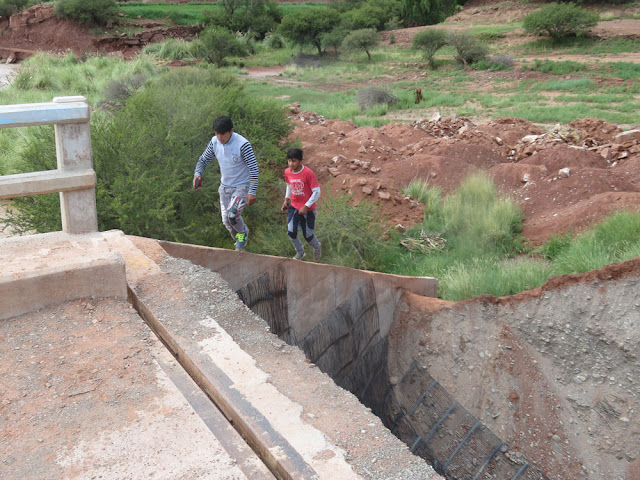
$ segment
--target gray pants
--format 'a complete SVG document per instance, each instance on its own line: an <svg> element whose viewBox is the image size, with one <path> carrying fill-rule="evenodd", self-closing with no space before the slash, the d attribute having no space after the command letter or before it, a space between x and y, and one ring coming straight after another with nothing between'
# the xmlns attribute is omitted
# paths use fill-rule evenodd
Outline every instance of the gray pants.
<svg viewBox="0 0 640 480"><path fill-rule="evenodd" d="M239 197L246 203L249 186L232 187L222 186L222 184L219 188L220 204L222 221L224 225L230 233L233 240L236 240L235 233L244 233L249 230L246 226L240 213L237 216L237 222L233 225L229 222L228 215L228 211L232 198Z"/></svg>

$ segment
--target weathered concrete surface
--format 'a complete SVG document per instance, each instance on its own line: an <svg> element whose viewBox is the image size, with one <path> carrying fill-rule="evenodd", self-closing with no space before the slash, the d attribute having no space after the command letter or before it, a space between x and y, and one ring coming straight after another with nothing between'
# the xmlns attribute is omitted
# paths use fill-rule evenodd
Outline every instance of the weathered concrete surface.
<svg viewBox="0 0 640 480"><path fill-rule="evenodd" d="M95 171L91 170L61 171L56 170L37 172L0 176L0 199L5 199L40 194L79 190L85 189L89 186L94 188L97 184Z"/></svg>
<svg viewBox="0 0 640 480"><path fill-rule="evenodd" d="M111 247L102 234L72 235L62 232L0 239L0 319L5 319L58 302L92 296L126 298L125 262L119 252Z"/></svg>
<svg viewBox="0 0 640 480"><path fill-rule="evenodd" d="M380 321L380 332L382 336L386 335L392 323L396 307L403 292L408 291L425 297L435 297L437 290L437 279L429 277L410 277L358 270L330 265L301 262L286 258L232 251L223 249L165 242L158 243L173 256L184 258L218 273L228 282L233 290L237 290L264 274L280 267L285 270L289 322L296 334L296 338L301 339L325 319L328 313L333 311L347 300L366 282L373 282Z"/></svg>
<svg viewBox="0 0 640 480"><path fill-rule="evenodd" d="M247 478L274 479L217 410L181 369L171 355L124 301L95 298L59 303L51 307L0 322L0 476L3 480L104 479L146 479L150 478L243 480Z"/></svg>

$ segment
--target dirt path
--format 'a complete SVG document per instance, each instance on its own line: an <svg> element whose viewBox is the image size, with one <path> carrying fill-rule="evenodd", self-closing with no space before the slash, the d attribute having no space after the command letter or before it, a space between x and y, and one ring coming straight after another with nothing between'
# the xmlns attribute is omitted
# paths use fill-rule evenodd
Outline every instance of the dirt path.
<svg viewBox="0 0 640 480"><path fill-rule="evenodd" d="M16 73L19 67L18 65L6 64L0 64L0 89L1 89L9 85L12 79Z"/></svg>

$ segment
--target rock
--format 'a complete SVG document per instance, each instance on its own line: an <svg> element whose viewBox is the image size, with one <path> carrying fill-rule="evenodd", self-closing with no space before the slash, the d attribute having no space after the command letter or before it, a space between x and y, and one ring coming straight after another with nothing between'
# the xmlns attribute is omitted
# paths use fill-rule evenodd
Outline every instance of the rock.
<svg viewBox="0 0 640 480"><path fill-rule="evenodd" d="M617 134L614 138L617 142L624 142L632 140L640 141L640 129L633 129L635 130L631 130Z"/></svg>
<svg viewBox="0 0 640 480"><path fill-rule="evenodd" d="M503 145L503 140L499 137L495 137L494 139L497 144L501 146Z"/></svg>
<svg viewBox="0 0 640 480"><path fill-rule="evenodd" d="M367 150L365 146L363 145L361 145L358 149L358 153L367 153Z"/></svg>
<svg viewBox="0 0 640 480"><path fill-rule="evenodd" d="M373 193L373 189L371 187L365 186L362 188L362 192L366 195L371 195Z"/></svg>
<svg viewBox="0 0 640 480"><path fill-rule="evenodd" d="M380 191L378 193L378 197L383 200L389 200L391 196L388 192Z"/></svg>
<svg viewBox="0 0 640 480"><path fill-rule="evenodd" d="M560 169L558 173L558 178L567 178L569 177L571 173L570 169L565 167L565 168Z"/></svg>
<svg viewBox="0 0 640 480"><path fill-rule="evenodd" d="M530 175L529 173L525 173L522 178L521 181L523 183L528 183L530 179Z"/></svg>

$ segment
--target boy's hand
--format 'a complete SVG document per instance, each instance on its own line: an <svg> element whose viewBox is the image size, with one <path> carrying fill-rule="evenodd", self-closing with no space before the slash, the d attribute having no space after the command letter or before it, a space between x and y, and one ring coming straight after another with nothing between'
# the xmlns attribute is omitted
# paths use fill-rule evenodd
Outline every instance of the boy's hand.
<svg viewBox="0 0 640 480"><path fill-rule="evenodd" d="M257 196L253 194L248 194L247 197L247 205L253 205L257 200Z"/></svg>
<svg viewBox="0 0 640 480"><path fill-rule="evenodd" d="M300 215L304 215L308 212L309 208L308 206L304 205L303 207L298 210L298 212Z"/></svg>
<svg viewBox="0 0 640 480"><path fill-rule="evenodd" d="M195 190L199 189L202 183L202 179L201 176L196 174L193 179L193 187Z"/></svg>
<svg viewBox="0 0 640 480"><path fill-rule="evenodd" d="M282 205L281 209L283 212L288 210L289 204L289 199L285 199Z"/></svg>

